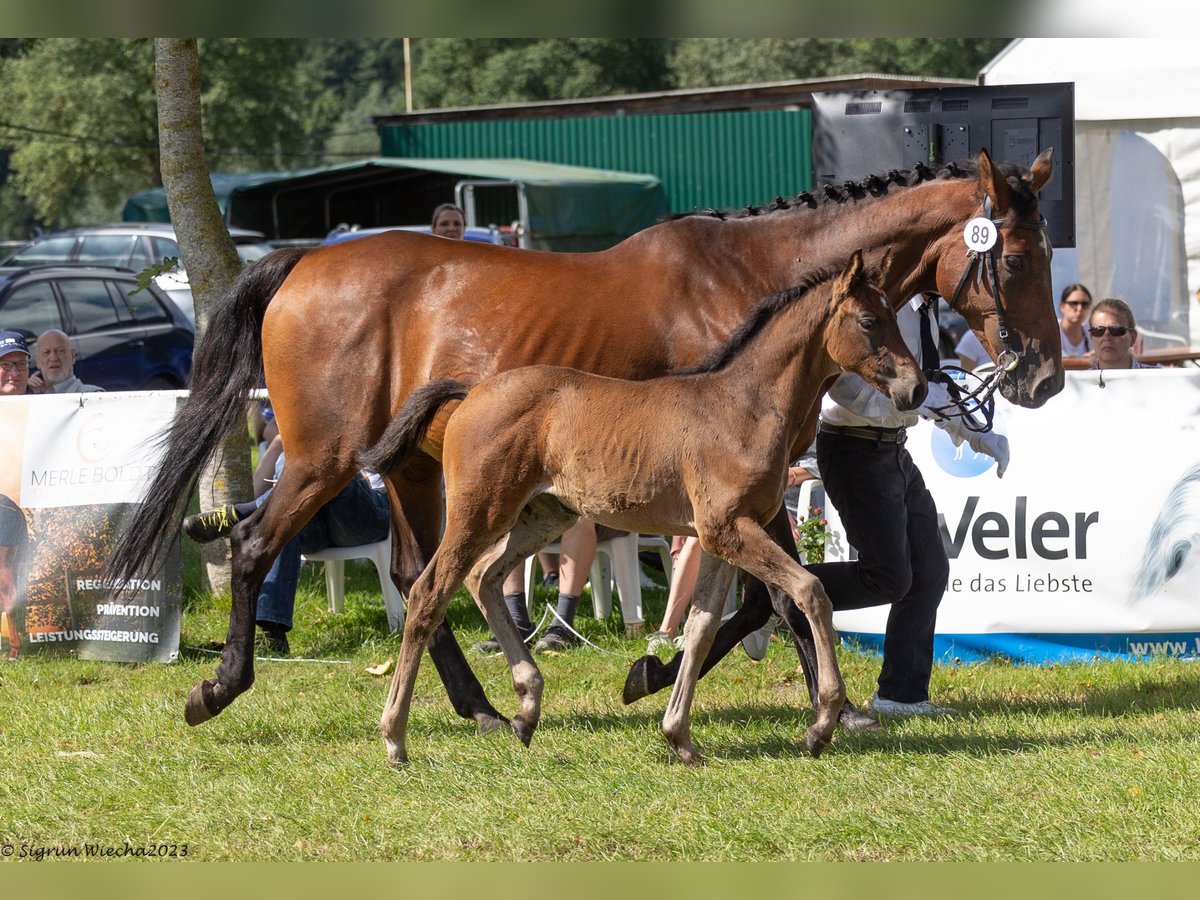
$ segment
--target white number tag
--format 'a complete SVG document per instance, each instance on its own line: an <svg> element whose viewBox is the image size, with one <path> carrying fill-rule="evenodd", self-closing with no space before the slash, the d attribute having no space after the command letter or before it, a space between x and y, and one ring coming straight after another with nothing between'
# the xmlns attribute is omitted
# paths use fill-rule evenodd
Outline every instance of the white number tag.
<svg viewBox="0 0 1200 900"><path fill-rule="evenodd" d="M997 230L995 224L989 219L985 217L977 217L972 219L966 224L963 234L966 245L971 251L982 252L989 250L995 245L997 238Z"/></svg>

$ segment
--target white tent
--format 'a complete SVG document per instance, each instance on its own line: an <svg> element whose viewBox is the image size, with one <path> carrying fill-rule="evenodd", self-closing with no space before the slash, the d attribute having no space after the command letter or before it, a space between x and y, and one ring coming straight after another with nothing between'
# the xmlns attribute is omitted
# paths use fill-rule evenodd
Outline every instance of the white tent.
<svg viewBox="0 0 1200 900"><path fill-rule="evenodd" d="M1200 346L1200 306L1191 297L1200 285L1200 64L1194 39L1112 38L1107 39L1030 38L1015 40L982 70L980 80L988 85L1058 82L1075 82L1076 251L1055 250L1056 290L1075 280L1087 284L1097 299L1113 295L1129 301L1142 331L1163 333L1164 339L1147 339L1147 347L1182 341Z"/></svg>

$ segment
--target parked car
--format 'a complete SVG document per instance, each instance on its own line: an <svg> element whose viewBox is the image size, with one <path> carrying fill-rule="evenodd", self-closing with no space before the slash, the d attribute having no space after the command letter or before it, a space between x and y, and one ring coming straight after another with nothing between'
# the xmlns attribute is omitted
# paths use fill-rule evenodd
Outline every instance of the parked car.
<svg viewBox="0 0 1200 900"><path fill-rule="evenodd" d="M329 233L322 242L322 246L396 230L427 234L432 235L432 226L424 225L400 226L388 226L365 228L353 226L340 225ZM485 243L502 244L506 243L500 230L495 227L470 226L465 229L463 240Z"/></svg>
<svg viewBox="0 0 1200 900"><path fill-rule="evenodd" d="M93 266L49 266L15 270L0 275L0 330L20 330L32 340L48 329L60 329L70 336L78 354L74 372L83 381L109 390L176 389L185 387L189 380L195 331L194 326L166 294L155 285L138 292L135 274L123 268Z"/></svg>
<svg viewBox="0 0 1200 900"><path fill-rule="evenodd" d="M10 269L71 263L120 267L136 272L162 263L165 258L174 257L180 259L180 267L155 279L156 284L167 293L188 319L194 323L194 305L190 287L173 227L167 223L130 223L75 227L45 235L0 262L0 275ZM260 232L231 227L230 233L244 265L264 256L273 249Z"/></svg>

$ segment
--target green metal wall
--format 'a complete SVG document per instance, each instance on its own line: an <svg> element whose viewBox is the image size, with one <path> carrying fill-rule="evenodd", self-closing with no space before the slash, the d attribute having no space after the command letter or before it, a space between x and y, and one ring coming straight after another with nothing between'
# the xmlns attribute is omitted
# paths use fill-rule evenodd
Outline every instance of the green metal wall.
<svg viewBox="0 0 1200 900"><path fill-rule="evenodd" d="M766 203L778 195L789 196L812 187L811 111L807 109L788 110L761 110L690 114L642 115L530 120L480 121L385 126L380 129L382 156L426 158L499 158L512 157L657 175L662 181L672 211L679 212L700 208L733 208Z"/></svg>

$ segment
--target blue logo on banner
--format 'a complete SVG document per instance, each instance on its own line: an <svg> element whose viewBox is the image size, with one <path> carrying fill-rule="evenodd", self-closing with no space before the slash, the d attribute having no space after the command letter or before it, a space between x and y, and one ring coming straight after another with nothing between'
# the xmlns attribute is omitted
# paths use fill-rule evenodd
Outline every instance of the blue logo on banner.
<svg viewBox="0 0 1200 900"><path fill-rule="evenodd" d="M943 470L952 476L960 478L973 478L986 472L994 466L995 462L990 456L975 451L965 442L956 448L948 434L940 428L933 427L931 439L931 451L936 462Z"/></svg>

